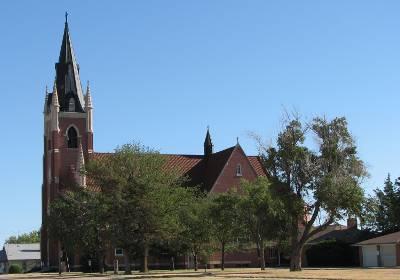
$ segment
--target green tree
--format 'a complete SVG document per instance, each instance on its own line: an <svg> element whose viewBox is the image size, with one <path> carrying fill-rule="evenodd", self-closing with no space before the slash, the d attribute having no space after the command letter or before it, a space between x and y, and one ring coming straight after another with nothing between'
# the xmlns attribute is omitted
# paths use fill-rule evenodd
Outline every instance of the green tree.
<svg viewBox="0 0 400 280"><path fill-rule="evenodd" d="M86 166L86 174L94 184L100 188L107 198L110 205L110 226L114 245L123 248L126 255L126 273L130 274L130 259L140 257L142 261L141 271L148 272L148 264L149 248L160 239L166 239L175 234L178 221L178 213L180 198L186 191L181 187L182 179L176 172L165 168L165 158L157 152L141 145L134 143L124 145L116 150L114 154L105 159L92 161Z"/></svg>
<svg viewBox="0 0 400 280"><path fill-rule="evenodd" d="M180 208L180 225L181 223L180 240L181 246L188 249L192 254L194 261L194 268L196 272L198 268L199 259L207 260L210 252L213 247L212 233L213 233L209 216L210 210L210 201L208 197L199 195L192 198L191 202L184 207Z"/></svg>
<svg viewBox="0 0 400 280"><path fill-rule="evenodd" d="M15 236L11 236L4 242L7 244L22 244L39 243L40 241L40 231L38 230L34 230L28 233L24 233L20 235Z"/></svg>
<svg viewBox="0 0 400 280"><path fill-rule="evenodd" d="M384 183L383 189L378 188L374 190L374 195L367 197L363 206L362 221L365 228L385 233L394 232L400 230L400 183L398 178L394 183L391 179L389 174Z"/></svg>
<svg viewBox="0 0 400 280"><path fill-rule="evenodd" d="M241 217L241 222L256 245L259 253L261 270L265 270L265 253L264 255L266 241L273 241L278 239L282 234L285 224L285 213L283 210L284 206L281 200L275 197L271 189L271 185L265 177L260 177L253 182L249 181L242 181L241 186L243 193L240 199L239 206Z"/></svg>
<svg viewBox="0 0 400 280"><path fill-rule="evenodd" d="M60 241L63 250L67 255L72 253L78 251L82 254L86 254L94 257L98 259L99 272L104 274L104 260L106 251L108 247L108 241L110 237L109 222L109 205L101 192L94 192L85 188L79 187L72 187L51 203L50 207L49 226L50 235L54 238Z"/></svg>
<svg viewBox="0 0 400 280"><path fill-rule="evenodd" d="M345 118L336 118L331 121L321 118L314 118L310 123L303 125L298 117L289 118L286 126L278 136L276 146L260 146L265 161L265 166L270 176L271 182L280 193L281 198L285 201L289 222L288 226L291 240L291 260L290 267L291 271L301 270L301 257L303 246L308 239L324 229L330 224L341 219L348 214L356 215L360 214L361 206L363 199L363 191L360 185L361 181L367 174L363 163L358 157L355 143L347 127L347 122ZM309 133L316 141L315 145L306 146L306 137ZM316 148L314 151L308 147ZM317 219L322 221L317 224Z"/></svg>
<svg viewBox="0 0 400 280"><path fill-rule="evenodd" d="M224 270L225 266L225 252L228 247L233 244L235 239L238 238L242 230L241 224L239 221L239 195L235 192L228 192L211 196L211 200L209 212L209 215L212 227L212 234L215 239L217 239L220 245L221 255L221 270Z"/></svg>

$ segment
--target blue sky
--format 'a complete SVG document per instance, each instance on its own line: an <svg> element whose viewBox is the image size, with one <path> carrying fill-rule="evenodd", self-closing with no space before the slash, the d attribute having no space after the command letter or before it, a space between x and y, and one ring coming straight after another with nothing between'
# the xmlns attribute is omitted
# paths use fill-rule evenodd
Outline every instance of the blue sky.
<svg viewBox="0 0 400 280"><path fill-rule="evenodd" d="M2 148L0 193L0 244L7 236L39 228L41 221L41 201L43 117L42 113L45 85L52 85L62 37L65 10L69 12L69 21L73 44L80 68L81 81L90 80L94 106L95 151L110 151L118 145L136 140L167 153L201 153L206 128L209 124L216 151L235 144L237 136L248 155L257 153L255 143L247 137L249 130L259 133L266 139L274 139L280 129L283 109L296 110L307 119L321 115L328 117L345 116L357 141L361 158L366 162L371 176L364 184L368 192L382 183L389 171L394 177L400 176L398 161L400 157L399 131L400 79L400 3L396 1L194 1L1 1L0 6L0 92L3 106L0 111L2 136L0 142Z"/></svg>

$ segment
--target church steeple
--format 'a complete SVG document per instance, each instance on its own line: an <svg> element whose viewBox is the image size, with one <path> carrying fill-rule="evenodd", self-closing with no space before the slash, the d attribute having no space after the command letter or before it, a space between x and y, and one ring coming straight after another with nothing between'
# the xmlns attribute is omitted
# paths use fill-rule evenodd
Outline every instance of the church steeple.
<svg viewBox="0 0 400 280"><path fill-rule="evenodd" d="M213 146L211 138L209 131L209 129L207 126L207 131L204 143L204 156L206 157L210 156L213 152Z"/></svg>
<svg viewBox="0 0 400 280"><path fill-rule="evenodd" d="M77 63L72 45L67 18L67 12L66 17L63 36L59 57L59 61L55 64L57 88L59 96L60 110L61 111L84 112L85 104L79 73L79 66Z"/></svg>

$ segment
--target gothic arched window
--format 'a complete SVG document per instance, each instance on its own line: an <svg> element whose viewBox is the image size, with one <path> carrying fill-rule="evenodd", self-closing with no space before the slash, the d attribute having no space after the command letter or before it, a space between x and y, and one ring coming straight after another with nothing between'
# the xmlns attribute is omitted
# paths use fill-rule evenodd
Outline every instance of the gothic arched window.
<svg viewBox="0 0 400 280"><path fill-rule="evenodd" d="M69 106L68 111L70 112L74 112L75 110L75 102L74 98L71 97L69 100Z"/></svg>
<svg viewBox="0 0 400 280"><path fill-rule="evenodd" d="M77 132L74 127L70 127L68 130L67 134L68 140L68 148L77 148L78 146L78 136Z"/></svg>

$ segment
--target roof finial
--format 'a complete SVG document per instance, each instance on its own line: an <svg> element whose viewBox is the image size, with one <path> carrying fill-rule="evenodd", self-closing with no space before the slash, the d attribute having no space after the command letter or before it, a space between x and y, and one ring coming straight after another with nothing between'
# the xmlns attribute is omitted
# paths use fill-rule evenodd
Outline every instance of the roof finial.
<svg viewBox="0 0 400 280"><path fill-rule="evenodd" d="M85 108L87 108L92 109L93 107L92 106L92 102L90 88L89 81L87 81L87 86L85 100Z"/></svg>
<svg viewBox="0 0 400 280"><path fill-rule="evenodd" d="M68 21L68 12L65 12L65 22L67 25Z"/></svg>
<svg viewBox="0 0 400 280"><path fill-rule="evenodd" d="M238 146L239 144L239 137L236 137L237 143Z"/></svg>

